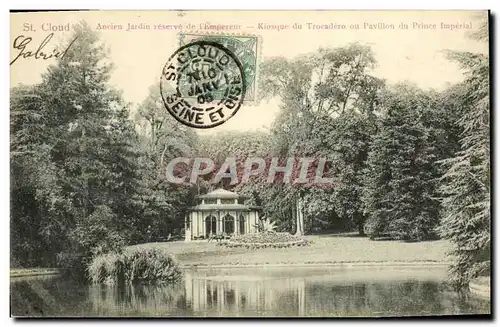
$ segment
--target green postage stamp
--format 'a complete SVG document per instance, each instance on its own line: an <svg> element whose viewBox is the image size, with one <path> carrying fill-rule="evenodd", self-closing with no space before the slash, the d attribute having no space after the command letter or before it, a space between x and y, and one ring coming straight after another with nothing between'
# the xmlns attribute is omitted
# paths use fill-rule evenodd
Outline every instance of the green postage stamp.
<svg viewBox="0 0 500 327"><path fill-rule="evenodd" d="M194 32L190 33L179 33L180 47L190 43L198 41L209 41L219 43L231 51L239 60L243 67L246 85L246 90L244 100L246 102L252 102L256 101L258 88L257 89L258 71L261 47L262 45L261 38L255 35L221 34L208 34Z"/></svg>

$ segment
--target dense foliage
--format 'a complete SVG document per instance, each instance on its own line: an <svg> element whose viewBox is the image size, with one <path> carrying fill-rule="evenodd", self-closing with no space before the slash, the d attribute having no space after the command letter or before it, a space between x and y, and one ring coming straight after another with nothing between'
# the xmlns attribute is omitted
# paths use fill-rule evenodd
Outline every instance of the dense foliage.
<svg viewBox="0 0 500 327"><path fill-rule="evenodd" d="M378 133L374 136L367 162L365 187L363 201L369 217L366 226L372 237L388 234L398 239L411 240L427 240L433 238L436 234L435 230L439 223L440 203L437 197L437 179L439 175L435 163L439 158L435 128L429 124L435 112L435 96L431 93L426 93L414 87L404 85L388 91L382 104L384 110Z"/></svg>
<svg viewBox="0 0 500 327"><path fill-rule="evenodd" d="M161 143L157 139L181 140L188 144L194 137L188 132L182 133L168 129L167 124L161 125L160 119L156 120L154 134L148 134L130 119L130 106L123 101L120 93L108 85L111 67L105 46L86 23L75 26L71 40L76 40L65 56L47 69L40 84L33 86L19 86L11 89L11 187L12 265L22 267L45 266L59 266L74 274L81 275L92 256L113 251L121 251L124 245L148 241L155 237L167 235L184 224L181 218L192 197L189 190L171 188L163 182L158 166L178 153L177 147ZM149 111L159 110L146 100L141 106L141 116L150 117ZM175 133L177 138L173 139L167 133ZM143 144L152 144L146 150Z"/></svg>
<svg viewBox="0 0 500 327"><path fill-rule="evenodd" d="M466 284L473 278L484 275L489 275L491 270L491 217L490 198L491 194L490 155L490 127L489 120L490 116L489 97L489 62L486 56L467 53L455 53L451 56L459 62L466 71L466 80L461 84L462 92L458 94L462 113L460 119L456 122L463 132L460 142L461 147L454 157L441 161L447 170L441 179L441 188L443 195L444 216L440 231L443 237L452 240L453 248L451 254L457 259L451 268L453 280L459 287Z"/></svg>
<svg viewBox="0 0 500 327"><path fill-rule="evenodd" d="M121 254L113 253L102 254L94 257L87 267L90 280L95 284L106 284L111 285L130 284L134 284L138 283L145 284L171 283L177 281L182 275L177 262L173 256L163 251L156 249L141 249L136 249L127 251Z"/></svg>

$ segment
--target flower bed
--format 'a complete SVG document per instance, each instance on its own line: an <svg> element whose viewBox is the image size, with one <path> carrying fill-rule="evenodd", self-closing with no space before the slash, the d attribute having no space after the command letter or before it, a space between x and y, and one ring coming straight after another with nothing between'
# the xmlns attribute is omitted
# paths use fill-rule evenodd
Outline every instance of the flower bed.
<svg viewBox="0 0 500 327"><path fill-rule="evenodd" d="M309 242L303 238L292 235L288 233L280 233L272 231L267 231L267 232L248 234L240 235L236 235L230 238L227 242L223 243L226 247L235 247L258 248L266 248L270 247L277 248L283 248L297 246L305 246L309 244Z"/></svg>

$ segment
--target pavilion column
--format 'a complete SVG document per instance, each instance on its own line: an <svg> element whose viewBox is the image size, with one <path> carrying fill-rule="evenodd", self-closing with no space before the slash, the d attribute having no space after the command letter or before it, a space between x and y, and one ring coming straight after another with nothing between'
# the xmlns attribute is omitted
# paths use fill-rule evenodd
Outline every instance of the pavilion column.
<svg viewBox="0 0 500 327"><path fill-rule="evenodd" d="M253 226L254 222L254 216L253 212L250 212L248 216L249 224L248 223L249 228L249 232L251 233L255 232L254 231L255 226Z"/></svg>
<svg viewBox="0 0 500 327"><path fill-rule="evenodd" d="M191 235L194 237L198 236L197 235L197 220L198 214L196 213L197 214L193 214L191 218Z"/></svg>
<svg viewBox="0 0 500 327"><path fill-rule="evenodd" d="M200 229L203 227L199 225L202 224L202 213L199 211L197 214L197 236L200 237L202 235Z"/></svg>
<svg viewBox="0 0 500 327"><path fill-rule="evenodd" d="M202 210L200 213L201 217L201 221L202 227L201 225L202 235L205 236L206 234L206 224L204 216L205 216L204 212Z"/></svg>
<svg viewBox="0 0 500 327"><path fill-rule="evenodd" d="M220 234L222 233L222 224L220 211L218 211L217 223L216 226L217 232L215 233Z"/></svg>
<svg viewBox="0 0 500 327"><path fill-rule="evenodd" d="M234 212L234 234L239 234L238 229L238 225L239 219L237 215L237 212Z"/></svg>
<svg viewBox="0 0 500 327"><path fill-rule="evenodd" d="M190 239L192 239L193 228L193 224L194 214L190 213L189 216L189 228L188 228L190 232Z"/></svg>

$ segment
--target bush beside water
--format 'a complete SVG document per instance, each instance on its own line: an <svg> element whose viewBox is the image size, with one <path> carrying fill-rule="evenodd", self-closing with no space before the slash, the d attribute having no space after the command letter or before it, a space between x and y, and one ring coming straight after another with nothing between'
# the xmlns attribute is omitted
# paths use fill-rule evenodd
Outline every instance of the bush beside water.
<svg viewBox="0 0 500 327"><path fill-rule="evenodd" d="M138 283L148 284L161 283L169 283L177 281L181 276L181 272L178 264L174 257L170 254L158 249L136 249L122 254L112 253L104 254L96 256L91 262L88 267L88 274L91 281L95 284L120 284L127 283L131 284Z"/></svg>

